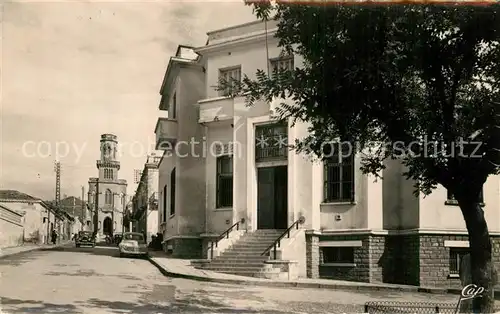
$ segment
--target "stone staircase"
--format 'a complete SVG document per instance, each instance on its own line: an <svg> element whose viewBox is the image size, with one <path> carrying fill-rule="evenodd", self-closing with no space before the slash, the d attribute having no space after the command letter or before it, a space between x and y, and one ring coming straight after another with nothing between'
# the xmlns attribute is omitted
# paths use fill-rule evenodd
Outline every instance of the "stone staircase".
<svg viewBox="0 0 500 314"><path fill-rule="evenodd" d="M285 230L255 230L257 231L247 233L242 236L230 247L219 256L202 266L198 266L195 268L230 274L253 277L259 277L265 266L264 262L270 258L268 253L266 256L261 256L262 252L271 245Z"/></svg>

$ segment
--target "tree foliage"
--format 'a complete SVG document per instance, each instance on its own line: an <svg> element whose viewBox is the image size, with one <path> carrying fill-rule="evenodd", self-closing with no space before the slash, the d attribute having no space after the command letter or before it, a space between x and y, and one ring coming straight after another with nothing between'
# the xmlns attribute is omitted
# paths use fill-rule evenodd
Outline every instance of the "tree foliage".
<svg viewBox="0 0 500 314"><path fill-rule="evenodd" d="M283 53L300 56L303 64L292 71L281 70L270 75L264 70L258 70L254 80L245 75L241 82L232 82L234 93L244 95L249 106L260 100L271 102L275 98L291 99L293 104L283 102L278 110L279 118L309 122L311 135L298 141L295 148L299 151L321 157L326 143L338 138L357 144L357 149L364 152L371 146L370 154L363 154L362 169L365 173L379 174L388 158L400 158L406 166L406 176L416 182L416 191L429 194L439 183L458 194L466 188L472 198L477 199L487 176L500 172L500 24L499 5L475 6L400 5L396 6L356 5L305 5L279 4L274 7L267 2L260 1L254 8L259 17L279 20L277 35Z"/></svg>

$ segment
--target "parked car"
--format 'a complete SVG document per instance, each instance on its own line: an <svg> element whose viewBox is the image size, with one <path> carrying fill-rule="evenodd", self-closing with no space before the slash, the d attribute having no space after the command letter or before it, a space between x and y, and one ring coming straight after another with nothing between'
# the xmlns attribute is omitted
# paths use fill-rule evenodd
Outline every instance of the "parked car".
<svg viewBox="0 0 500 314"><path fill-rule="evenodd" d="M119 249L120 257L129 256L139 256L146 257L148 254L148 249L144 235L141 233L129 232L124 233L121 241L119 245Z"/></svg>
<svg viewBox="0 0 500 314"><path fill-rule="evenodd" d="M118 245L119 245L119 244L121 241L123 237L123 235L121 234L115 234L113 238L113 242Z"/></svg>
<svg viewBox="0 0 500 314"><path fill-rule="evenodd" d="M89 231L79 231L77 237L76 235L75 243L76 247L85 246L90 246L95 247L95 240L93 236L93 232Z"/></svg>

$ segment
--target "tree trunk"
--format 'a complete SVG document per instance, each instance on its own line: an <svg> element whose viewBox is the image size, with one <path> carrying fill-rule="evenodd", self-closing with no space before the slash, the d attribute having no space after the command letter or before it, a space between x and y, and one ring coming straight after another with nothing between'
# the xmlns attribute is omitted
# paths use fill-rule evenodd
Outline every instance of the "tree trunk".
<svg viewBox="0 0 500 314"><path fill-rule="evenodd" d="M493 295L494 287L496 283L496 274L492 260L492 246L487 225L482 207L478 201L458 200L458 201L466 223L469 237L469 243L471 260L472 282L479 287L483 287L485 290L482 295L482 297L478 297L473 300L473 309L474 313L494 313L494 305L495 301Z"/></svg>

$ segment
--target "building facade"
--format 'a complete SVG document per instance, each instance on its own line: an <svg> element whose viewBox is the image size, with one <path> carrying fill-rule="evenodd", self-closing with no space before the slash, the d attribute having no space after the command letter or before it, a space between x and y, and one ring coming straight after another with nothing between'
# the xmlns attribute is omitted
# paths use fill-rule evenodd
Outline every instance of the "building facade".
<svg viewBox="0 0 500 314"><path fill-rule="evenodd" d="M147 241L149 243L154 235L158 234L158 177L158 165L161 157L151 153L147 158L146 162L142 171L138 186L134 196L132 215L134 223L133 231L138 232L142 232L146 233Z"/></svg>
<svg viewBox="0 0 500 314"><path fill-rule="evenodd" d="M123 232L123 214L125 210L125 206L127 186L127 181L119 178L120 163L117 157L118 141L116 135L110 134L102 134L100 142L100 150L101 154L100 158L96 163L98 171L98 177L89 178L88 200L90 216L94 217L97 206L98 216L98 226L93 226L94 222L93 218L86 220L90 220L90 230L98 230L99 236L108 235L112 235L117 232L119 233Z"/></svg>
<svg viewBox="0 0 500 314"><path fill-rule="evenodd" d="M15 190L0 190L0 204L9 210L17 213L22 216L23 236L23 242L42 243L48 243L50 237L48 236L54 229L59 232L62 230L61 224L64 219L49 203L45 202L38 198ZM11 222L18 223L18 221L15 217L15 215L8 215ZM13 230L17 229L13 227Z"/></svg>
<svg viewBox="0 0 500 314"><path fill-rule="evenodd" d="M6 206L0 204L0 248L19 246L23 245L24 241L23 215L20 213L10 209Z"/></svg>
<svg viewBox="0 0 500 314"><path fill-rule="evenodd" d="M294 235L295 250L287 250L285 243L280 249L288 259L299 261L300 275L312 278L325 278L371 282L381 282L430 286L459 286L458 273L459 261L468 249L467 233L461 212L453 198L442 186L426 197L413 195L414 183L403 177L404 168L399 161L388 161L381 181L360 172L361 158L355 154L335 154L325 162L314 162L286 147L309 134L306 123L278 123L273 117L279 100L268 102L261 101L248 108L243 97L229 97L214 88L222 78L240 80L245 74L254 79L257 70L301 67L302 61L299 56L284 56L277 45L275 22L268 22L267 27L260 21L210 32L205 46L194 49L180 46L175 57L171 58L161 90L160 110L168 112L168 117L159 117L156 128L157 149L165 151L159 167L160 227L165 239L165 250L177 256L206 257L210 241L238 223L238 228L250 234L263 230L284 230L300 220L300 231ZM485 184L483 193L485 214L492 237L494 261L500 267L500 176L491 176ZM182 150L190 146L190 154ZM201 143L192 148L191 142Z"/></svg>
<svg viewBox="0 0 500 314"><path fill-rule="evenodd" d="M166 117L159 117L155 128L156 138L156 149L165 151L159 163L159 184L158 191L160 208L159 219L159 232L163 234L165 250L171 252L176 256L198 256L201 251L200 234L205 233L205 192L203 147L199 144L195 145L190 144L202 140L205 133L205 127L198 123L198 109L196 105L198 100L204 98L205 90L205 77L203 65L191 47L179 46L176 55L170 59L160 91L161 99L159 107L162 112L167 112ZM181 186L190 188L177 188Z"/></svg>

